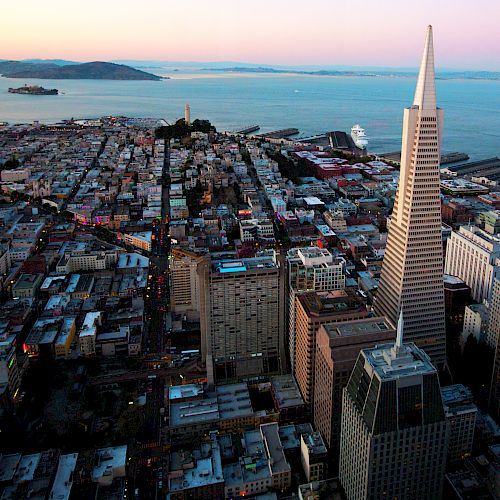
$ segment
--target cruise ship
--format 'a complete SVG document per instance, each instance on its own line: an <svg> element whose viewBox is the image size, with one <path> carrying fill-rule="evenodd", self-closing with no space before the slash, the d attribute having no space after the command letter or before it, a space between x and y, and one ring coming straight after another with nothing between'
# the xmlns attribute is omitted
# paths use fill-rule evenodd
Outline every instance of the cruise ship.
<svg viewBox="0 0 500 500"><path fill-rule="evenodd" d="M357 124L352 127L351 132L351 136L356 146L361 149L366 149L366 148L368 144L368 138L366 137L365 130L358 124Z"/></svg>

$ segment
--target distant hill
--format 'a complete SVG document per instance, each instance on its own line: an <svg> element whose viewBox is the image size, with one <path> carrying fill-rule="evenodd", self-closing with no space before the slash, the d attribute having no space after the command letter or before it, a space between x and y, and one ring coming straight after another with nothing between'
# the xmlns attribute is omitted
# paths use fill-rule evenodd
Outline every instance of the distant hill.
<svg viewBox="0 0 500 500"><path fill-rule="evenodd" d="M20 62L22 62L36 64L51 64L61 66L66 65L70 65L81 64L81 63L73 61L66 60L60 59L38 59L34 58L36 59L25 59Z"/></svg>
<svg viewBox="0 0 500 500"><path fill-rule="evenodd" d="M13 78L56 79L94 79L117 80L162 80L159 76L124 65L105 62L95 62L63 65L51 63L31 63L15 61L0 62L0 72L4 77Z"/></svg>

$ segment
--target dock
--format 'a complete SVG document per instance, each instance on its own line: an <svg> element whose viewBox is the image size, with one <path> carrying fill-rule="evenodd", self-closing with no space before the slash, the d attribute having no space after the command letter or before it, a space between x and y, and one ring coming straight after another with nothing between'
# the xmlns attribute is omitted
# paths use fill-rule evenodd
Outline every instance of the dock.
<svg viewBox="0 0 500 500"><path fill-rule="evenodd" d="M330 145L333 149L346 150L351 149L351 142L349 137L346 132L340 131L333 131L328 133Z"/></svg>
<svg viewBox="0 0 500 500"><path fill-rule="evenodd" d="M259 125L249 125L242 128L234 130L234 132L232 133L243 135L249 134L253 132L257 131L261 128L260 127Z"/></svg>
<svg viewBox="0 0 500 500"><path fill-rule="evenodd" d="M449 153L441 153L441 159L440 164L443 165L469 160L469 155L465 153L457 152L453 152ZM401 151L394 151L377 155L380 159L400 164L401 160Z"/></svg>
<svg viewBox="0 0 500 500"><path fill-rule="evenodd" d="M259 134L256 136L258 137L270 139L281 139L295 135L299 133L299 130L296 128L285 128L287 129L282 129L270 132Z"/></svg>
<svg viewBox="0 0 500 500"><path fill-rule="evenodd" d="M469 160L469 155L465 153L455 152L451 152L453 153L443 154L441 156L441 165L459 162Z"/></svg>
<svg viewBox="0 0 500 500"><path fill-rule="evenodd" d="M327 139L328 138L328 134L324 133L325 134L320 134L306 137L302 137L294 139L295 142L302 143L313 143L319 141L323 139Z"/></svg>
<svg viewBox="0 0 500 500"><path fill-rule="evenodd" d="M455 175L467 175L475 177L484 177L494 181L500 181L500 158L496 157L460 164L447 167L446 170Z"/></svg>

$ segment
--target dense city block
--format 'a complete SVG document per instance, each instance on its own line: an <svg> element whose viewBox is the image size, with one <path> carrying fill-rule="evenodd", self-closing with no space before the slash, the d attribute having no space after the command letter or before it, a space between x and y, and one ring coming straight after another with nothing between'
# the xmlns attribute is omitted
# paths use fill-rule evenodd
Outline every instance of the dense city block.
<svg viewBox="0 0 500 500"><path fill-rule="evenodd" d="M74 499L167 498L171 500L250 497L258 499L471 498L497 498L500 493L500 226L500 195L496 179L474 166L440 169L442 110L436 107L432 35L429 27L414 103L404 113L403 149L397 160L371 155L357 148L339 148L337 143L300 142L278 135L251 135L252 129L220 133L207 120L191 120L189 104L182 119L171 125L162 120L113 116L51 124L3 124L0 134L0 498Z"/></svg>

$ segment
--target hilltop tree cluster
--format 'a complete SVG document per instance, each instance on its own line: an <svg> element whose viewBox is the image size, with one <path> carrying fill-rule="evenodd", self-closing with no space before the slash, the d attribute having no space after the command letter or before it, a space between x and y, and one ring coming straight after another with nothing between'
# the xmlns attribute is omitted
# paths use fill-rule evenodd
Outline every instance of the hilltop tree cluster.
<svg viewBox="0 0 500 500"><path fill-rule="evenodd" d="M192 132L201 132L205 133L216 132L215 127L207 120L194 120L191 124L187 124L184 119L179 119L174 124L157 128L155 132L156 139L163 139L167 140L176 139L182 139L190 136Z"/></svg>

